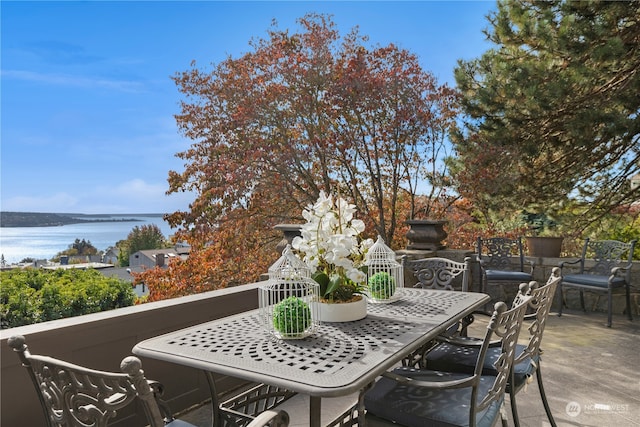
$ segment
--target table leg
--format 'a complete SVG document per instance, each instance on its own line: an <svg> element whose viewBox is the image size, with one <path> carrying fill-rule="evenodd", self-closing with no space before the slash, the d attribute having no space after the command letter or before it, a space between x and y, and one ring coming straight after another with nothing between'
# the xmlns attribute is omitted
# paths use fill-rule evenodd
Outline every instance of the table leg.
<svg viewBox="0 0 640 427"><path fill-rule="evenodd" d="M221 427L220 410L220 405L213 375L210 371L204 371L209 386L211 398L212 416L212 427Z"/></svg>
<svg viewBox="0 0 640 427"><path fill-rule="evenodd" d="M309 427L321 427L321 397L314 396L310 396L310 420Z"/></svg>

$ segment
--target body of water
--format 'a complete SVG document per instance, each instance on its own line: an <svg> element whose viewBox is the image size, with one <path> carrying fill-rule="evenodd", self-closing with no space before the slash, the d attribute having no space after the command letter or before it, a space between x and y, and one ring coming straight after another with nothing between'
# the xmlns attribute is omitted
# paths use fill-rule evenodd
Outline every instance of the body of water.
<svg viewBox="0 0 640 427"><path fill-rule="evenodd" d="M25 258L50 259L60 252L68 248L77 239L90 241L93 246L102 251L122 240L126 239L134 227L153 224L157 225L166 239L176 231L171 229L161 216L127 215L106 215L102 217L95 217L101 220L109 218L116 219L135 219L135 221L101 222L83 223L49 227L0 227L0 252L4 257L7 263L16 263Z"/></svg>

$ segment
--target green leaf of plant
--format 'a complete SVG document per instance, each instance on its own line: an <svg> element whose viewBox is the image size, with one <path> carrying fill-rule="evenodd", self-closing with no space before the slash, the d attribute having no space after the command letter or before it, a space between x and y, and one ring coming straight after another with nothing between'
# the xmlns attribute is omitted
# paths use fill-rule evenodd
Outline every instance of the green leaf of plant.
<svg viewBox="0 0 640 427"><path fill-rule="evenodd" d="M318 271L312 275L312 279L316 281L320 286L320 294L323 296L327 295L328 291L328 288L330 280L327 274L321 271Z"/></svg>
<svg viewBox="0 0 640 427"><path fill-rule="evenodd" d="M323 295L327 295L330 294L342 286L344 282L342 277L338 275L334 275L329 281L329 284L327 290Z"/></svg>

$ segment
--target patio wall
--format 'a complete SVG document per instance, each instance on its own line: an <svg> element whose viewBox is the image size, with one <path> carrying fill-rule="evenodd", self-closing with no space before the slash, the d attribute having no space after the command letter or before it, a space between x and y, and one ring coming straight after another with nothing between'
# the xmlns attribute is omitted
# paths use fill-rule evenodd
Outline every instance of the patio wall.
<svg viewBox="0 0 640 427"><path fill-rule="evenodd" d="M258 304L257 283L227 289L88 315L3 330L0 331L0 379L0 426L5 427L44 426L45 422L36 393L25 369L21 366L19 359L6 342L9 337L16 334L24 335L32 353L52 356L95 369L120 372L120 361L131 353L132 347L141 340L202 322L257 308ZM209 398L207 382L202 372L148 359L143 359L143 368L148 378L160 381L166 386L165 397L175 413ZM114 425L125 426L141 426L147 424L141 408L136 411L124 412ZM228 377L218 377L219 392L241 386L239 381Z"/></svg>

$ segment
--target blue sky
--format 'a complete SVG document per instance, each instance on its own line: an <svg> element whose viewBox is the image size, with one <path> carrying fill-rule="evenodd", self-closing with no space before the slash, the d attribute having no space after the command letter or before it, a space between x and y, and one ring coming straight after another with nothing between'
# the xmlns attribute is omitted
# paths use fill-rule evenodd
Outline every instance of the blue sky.
<svg viewBox="0 0 640 427"><path fill-rule="evenodd" d="M274 18L281 29L297 30L296 19L309 12L331 13L342 35L358 25L361 34L369 36L372 45L394 43L418 56L423 68L434 74L440 83L455 85L453 70L458 59L475 59L490 47L481 31L488 26L486 15L495 8L495 1L356 1L308 2L133 1L1 1L0 6L1 26L0 209L6 211L103 213L164 213L186 209L193 196L188 194L166 196L168 170L183 171L183 164L174 154L185 150L192 142L179 134L173 116L179 112L180 95L170 76L188 70L193 59L201 67L210 67L230 55L235 57L250 50L249 41L253 38L264 38Z"/></svg>

